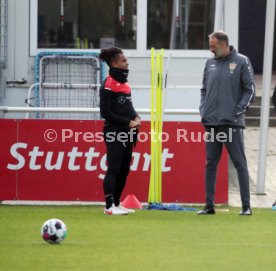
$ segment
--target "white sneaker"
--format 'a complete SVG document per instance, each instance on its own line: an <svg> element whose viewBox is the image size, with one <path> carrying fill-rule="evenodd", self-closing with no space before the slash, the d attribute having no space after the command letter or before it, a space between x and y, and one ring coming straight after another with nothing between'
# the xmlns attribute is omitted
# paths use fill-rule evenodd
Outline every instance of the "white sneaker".
<svg viewBox="0 0 276 271"><path fill-rule="evenodd" d="M108 209L104 209L104 213L108 215L127 215L128 213L129 212L120 209L114 206L116 205L112 204L112 206Z"/></svg>
<svg viewBox="0 0 276 271"><path fill-rule="evenodd" d="M252 212L250 208L242 208L242 209L239 214L240 215L252 215Z"/></svg>
<svg viewBox="0 0 276 271"><path fill-rule="evenodd" d="M120 204L121 205L117 206L117 208L123 211L126 211L128 213L135 213L135 210L126 208L124 207Z"/></svg>

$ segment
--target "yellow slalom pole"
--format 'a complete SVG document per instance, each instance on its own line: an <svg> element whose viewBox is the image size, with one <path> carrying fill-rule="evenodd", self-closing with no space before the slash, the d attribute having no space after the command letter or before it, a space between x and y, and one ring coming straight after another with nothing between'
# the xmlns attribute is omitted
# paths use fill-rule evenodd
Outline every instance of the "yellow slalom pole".
<svg viewBox="0 0 276 271"><path fill-rule="evenodd" d="M159 180L160 176L159 171L160 173L160 165L159 146L160 142L159 141L159 132L160 120L159 122L160 114L159 116L160 110L160 86L161 80L160 67L161 57L159 52L158 51L156 58L156 65L157 77L156 96L156 112L155 131L156 137L155 148L154 152L156 161L155 166L156 173L154 174L156 175L155 182L155 202L159 203L159 193L160 187L159 189L160 182Z"/></svg>
<svg viewBox="0 0 276 271"><path fill-rule="evenodd" d="M151 48L151 127L151 164L150 181L148 197L148 202L154 202L155 180L156 176L155 175L155 157L154 153L155 145L154 147L155 135L155 107L155 73L156 75L155 66L155 52L154 48Z"/></svg>
<svg viewBox="0 0 276 271"><path fill-rule="evenodd" d="M158 202L162 203L162 138L163 118L162 120L163 112L163 65L164 53L164 49L162 49L160 55L160 61L159 65L160 65L159 71L160 75L159 97L158 120L159 123L158 128L158 132L159 136L158 137L158 149L157 151L159 159L159 163L158 170L159 168L158 175Z"/></svg>
<svg viewBox="0 0 276 271"><path fill-rule="evenodd" d="M162 139L163 105L163 67L164 49L159 52L155 53L154 47L151 50L151 163L150 182L149 189L148 202L153 203L162 203Z"/></svg>

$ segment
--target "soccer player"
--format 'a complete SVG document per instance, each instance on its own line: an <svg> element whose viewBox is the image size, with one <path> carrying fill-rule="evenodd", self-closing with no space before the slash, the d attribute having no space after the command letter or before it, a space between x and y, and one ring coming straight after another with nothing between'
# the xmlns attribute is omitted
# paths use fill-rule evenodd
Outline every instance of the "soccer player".
<svg viewBox="0 0 276 271"><path fill-rule="evenodd" d="M140 126L140 118L134 108L132 103L131 94L131 89L127 81L129 71L127 59L123 52L120 48L112 47L113 48L102 49L100 55L100 59L106 62L109 67L109 75L103 83L100 89L100 111L102 116L105 120L104 127L104 137L107 153L107 160L108 168L103 183L103 187L106 205L104 213L110 215L124 215L130 213L134 213L135 211L123 207L120 203L120 198L126 183L127 177L130 171L130 166L133 148L137 138L137 133Z"/></svg>
<svg viewBox="0 0 276 271"><path fill-rule="evenodd" d="M201 122L204 127L208 135L211 131L215 133L215 137L213 141L206 140L206 151L207 159L205 173L206 207L197 213L201 215L215 214L214 202L217 166L221 156L223 145L224 143L236 169L239 181L242 209L239 214L242 215L252 215L250 204L249 176L244 148L243 130L245 127L245 112L255 95L255 87L253 70L249 58L238 53L229 43L228 37L225 32L220 31L209 34L209 42L210 50L215 56L206 61L201 92L200 113L202 118ZM219 141L217 135L222 133L225 135L230 135L225 142Z"/></svg>

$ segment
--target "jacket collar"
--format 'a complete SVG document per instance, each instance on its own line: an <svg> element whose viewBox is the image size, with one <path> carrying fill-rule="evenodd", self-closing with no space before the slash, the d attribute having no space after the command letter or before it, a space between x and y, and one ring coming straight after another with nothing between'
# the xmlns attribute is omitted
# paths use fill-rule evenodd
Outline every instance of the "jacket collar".
<svg viewBox="0 0 276 271"><path fill-rule="evenodd" d="M127 69L123 69L111 67L109 71L109 75L121 83L126 83L127 81L129 70Z"/></svg>

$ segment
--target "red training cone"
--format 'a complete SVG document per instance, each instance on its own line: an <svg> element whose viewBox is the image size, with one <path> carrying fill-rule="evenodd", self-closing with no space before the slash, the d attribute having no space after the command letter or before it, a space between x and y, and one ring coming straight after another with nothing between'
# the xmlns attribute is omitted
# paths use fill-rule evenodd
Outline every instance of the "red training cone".
<svg viewBox="0 0 276 271"><path fill-rule="evenodd" d="M142 205L136 197L135 195L131 194L132 195L128 195L121 204L122 204L123 207L131 209L142 209Z"/></svg>

